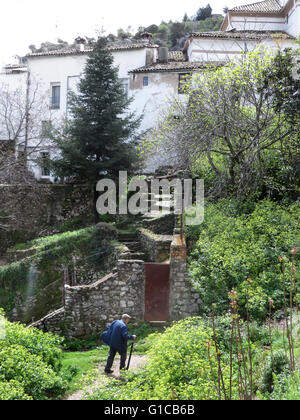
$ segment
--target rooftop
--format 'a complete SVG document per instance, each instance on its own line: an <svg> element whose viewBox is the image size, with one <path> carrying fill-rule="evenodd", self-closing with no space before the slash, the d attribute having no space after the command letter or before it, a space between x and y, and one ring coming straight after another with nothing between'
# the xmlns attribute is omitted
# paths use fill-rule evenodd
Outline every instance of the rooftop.
<svg viewBox="0 0 300 420"><path fill-rule="evenodd" d="M166 72L175 72L188 71L207 68L211 67L215 67L224 65L226 63L218 62L208 62L204 61L198 62L176 61L170 61L167 63L160 63L158 62L148 66L145 66L129 71L129 73L143 73Z"/></svg>
<svg viewBox="0 0 300 420"><path fill-rule="evenodd" d="M85 46L84 51L76 48L63 48L58 50L48 51L33 53L28 54L27 57L37 57L56 56L79 55L84 55L89 54L93 50L92 46ZM158 46L153 44L147 43L124 43L122 44L117 44L108 46L108 51L117 51L130 50L148 48L157 48Z"/></svg>
<svg viewBox="0 0 300 420"><path fill-rule="evenodd" d="M210 38L231 39L254 40L259 40L271 38L278 39L293 39L295 38L285 32L279 31L237 31L218 31L208 32L192 33L189 38Z"/></svg>
<svg viewBox="0 0 300 420"><path fill-rule="evenodd" d="M3 71L1 71L2 75L3 73L7 74L20 73L27 72L27 68L26 64L8 64L3 67Z"/></svg>
<svg viewBox="0 0 300 420"><path fill-rule="evenodd" d="M276 13L280 12L283 8L279 1L277 0L265 0L263 1L257 2L252 4L246 5L237 6L229 10L229 11L236 12L240 12L261 13Z"/></svg>

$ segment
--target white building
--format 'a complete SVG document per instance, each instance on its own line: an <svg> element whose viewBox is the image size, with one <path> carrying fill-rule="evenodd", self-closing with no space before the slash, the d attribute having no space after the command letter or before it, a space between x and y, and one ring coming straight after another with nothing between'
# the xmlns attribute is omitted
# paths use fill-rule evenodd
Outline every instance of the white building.
<svg viewBox="0 0 300 420"><path fill-rule="evenodd" d="M221 28L221 31L227 31L233 29L245 31L262 31L285 32L291 36L296 37L300 35L300 0L265 0L253 4L242 6L238 6L228 11Z"/></svg>
<svg viewBox="0 0 300 420"><path fill-rule="evenodd" d="M294 38L300 35L300 0L266 0L249 5L236 7L228 11L219 32L195 33L190 35L182 52L168 52L164 49L152 44L149 37L138 43L130 43L110 47L115 63L119 70L119 76L128 94L134 98L130 109L143 117L140 131L144 132L154 127L170 97L182 94L181 87L187 75L199 71L208 65L221 65L245 52L254 50L258 44L263 44L269 51L296 46ZM45 96L48 116L44 116L40 126L46 127L49 121L57 121L68 116L68 91L74 90L84 69L90 49L84 45L84 40L78 38L76 48L32 54L27 55L27 67L8 66L0 77L0 82L4 80L14 88L19 83L38 82L40 94ZM33 142L28 146L34 151L33 155L45 155L55 153L45 135ZM31 168L37 178L52 179L46 171L31 163Z"/></svg>
<svg viewBox="0 0 300 420"><path fill-rule="evenodd" d="M184 52L189 61L195 62L202 61L227 61L244 52L252 51L259 44L263 44L269 50L275 51L279 48L287 48L295 46L295 38L300 35L300 0L266 0L248 5L236 7L228 11L221 26L220 31L215 32L192 34L188 40L184 48Z"/></svg>
<svg viewBox="0 0 300 420"><path fill-rule="evenodd" d="M71 49L31 54L27 56L28 71L31 79L39 82L41 89L49 101L49 120L54 124L67 117L68 117L68 92L72 90L76 92L78 82L83 72L91 48L85 48L83 44L79 44L77 48ZM109 47L114 59L114 65L119 68L118 75L124 86L124 90L129 94L129 71L137 67L157 61L157 47L148 42L144 43L131 44ZM42 155L55 153L45 138L43 144L38 147L34 155L38 154ZM43 173L43 169L31 164L31 168L38 179L50 177L48 173ZM135 103L130 106L140 114L137 104ZM36 144L31 146L36 148Z"/></svg>

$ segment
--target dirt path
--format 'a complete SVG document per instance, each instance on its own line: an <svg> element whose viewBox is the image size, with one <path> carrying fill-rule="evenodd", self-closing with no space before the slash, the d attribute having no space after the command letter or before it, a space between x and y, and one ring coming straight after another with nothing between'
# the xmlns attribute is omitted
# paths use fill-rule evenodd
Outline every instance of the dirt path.
<svg viewBox="0 0 300 420"><path fill-rule="evenodd" d="M105 387L110 378L120 379L119 365L120 361L120 357L116 356L113 367L114 373L108 375L104 373L105 364L103 363L99 365L99 376L96 381L95 381L90 385L86 386L85 388L74 393L65 398L65 400L82 400L82 398L88 394L92 394L93 393L101 388ZM131 361L130 366L130 370L137 372L146 362L146 356L133 355Z"/></svg>

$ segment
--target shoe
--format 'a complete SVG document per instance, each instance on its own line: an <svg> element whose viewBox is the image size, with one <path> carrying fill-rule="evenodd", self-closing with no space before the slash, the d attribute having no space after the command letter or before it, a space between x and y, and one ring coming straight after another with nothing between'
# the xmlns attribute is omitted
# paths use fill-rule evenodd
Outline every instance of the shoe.
<svg viewBox="0 0 300 420"><path fill-rule="evenodd" d="M114 372L113 370L105 370L104 372L108 374L110 374Z"/></svg>

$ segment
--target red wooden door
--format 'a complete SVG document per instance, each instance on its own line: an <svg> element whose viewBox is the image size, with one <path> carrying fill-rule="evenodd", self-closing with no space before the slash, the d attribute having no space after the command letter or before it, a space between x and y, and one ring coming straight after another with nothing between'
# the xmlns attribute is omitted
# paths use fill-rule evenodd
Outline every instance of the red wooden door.
<svg viewBox="0 0 300 420"><path fill-rule="evenodd" d="M145 266L145 321L164 321L168 320L169 314L169 306L170 284L169 278L170 276L170 264L146 263Z"/></svg>

